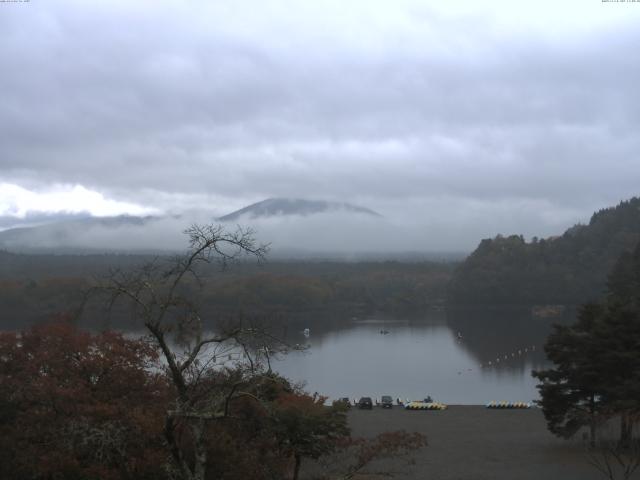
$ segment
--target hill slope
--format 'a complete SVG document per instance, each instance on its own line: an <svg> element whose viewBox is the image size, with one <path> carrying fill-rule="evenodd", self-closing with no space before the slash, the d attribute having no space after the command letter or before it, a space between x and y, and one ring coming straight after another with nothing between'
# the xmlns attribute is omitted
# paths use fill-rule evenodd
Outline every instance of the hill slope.
<svg viewBox="0 0 640 480"><path fill-rule="evenodd" d="M235 221L241 217L246 216L250 218L260 218L287 215L300 215L304 216L322 213L339 211L380 217L381 215L367 208L341 202L333 202L317 200L310 200L290 198L270 198L265 200L255 203L238 210L219 218L218 221Z"/></svg>
<svg viewBox="0 0 640 480"><path fill-rule="evenodd" d="M85 248L80 248L74 243L81 234L85 234L93 229L114 230L125 227L143 227L156 217L140 217L123 215L115 217L80 217L55 221L43 225L19 227L0 231L0 249L23 252L40 251L63 251L67 250L76 251L109 250L102 248L93 248L88 243Z"/></svg>
<svg viewBox="0 0 640 480"><path fill-rule="evenodd" d="M588 225L577 225L569 229L561 236L527 242L520 236L515 235L482 240L479 246L460 266L455 272L449 287L449 303L460 305L512 305L557 304L577 305L601 297L604 290L607 276L618 258L622 253L633 249L640 239L640 198L633 198L614 207L604 209L594 213Z"/></svg>

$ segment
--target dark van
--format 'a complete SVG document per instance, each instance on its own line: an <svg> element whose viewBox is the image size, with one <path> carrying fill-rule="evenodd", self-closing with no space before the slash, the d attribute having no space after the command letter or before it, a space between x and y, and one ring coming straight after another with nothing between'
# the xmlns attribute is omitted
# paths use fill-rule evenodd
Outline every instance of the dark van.
<svg viewBox="0 0 640 480"><path fill-rule="evenodd" d="M389 408L389 409L393 407L393 401L392 397L387 395L383 395L381 398L381 407L384 408Z"/></svg>

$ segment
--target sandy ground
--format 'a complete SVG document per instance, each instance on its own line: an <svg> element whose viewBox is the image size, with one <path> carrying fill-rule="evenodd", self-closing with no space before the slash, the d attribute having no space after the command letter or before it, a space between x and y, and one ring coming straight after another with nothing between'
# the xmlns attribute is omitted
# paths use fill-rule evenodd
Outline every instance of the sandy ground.
<svg viewBox="0 0 640 480"><path fill-rule="evenodd" d="M539 409L519 410L490 410L480 406L450 406L446 411L407 411L398 406L389 411L374 407L373 411L352 409L348 415L353 435L370 437L382 432L395 430L418 431L427 436L428 446L412 455L415 465L408 465L406 461L381 462L370 467L367 471L373 474L386 471L392 473L392 478L445 480L592 480L607 478L588 464L588 456L581 440L566 441L555 437L547 431L543 415ZM371 475L363 478L391 478L387 475ZM631 478L640 478L640 471Z"/></svg>

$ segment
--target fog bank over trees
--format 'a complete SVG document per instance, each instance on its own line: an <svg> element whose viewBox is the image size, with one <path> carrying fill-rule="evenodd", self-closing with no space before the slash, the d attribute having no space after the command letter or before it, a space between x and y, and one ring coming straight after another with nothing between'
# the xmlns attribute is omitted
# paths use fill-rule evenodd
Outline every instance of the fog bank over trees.
<svg viewBox="0 0 640 480"><path fill-rule="evenodd" d="M259 240L270 244L275 257L336 256L347 258L351 255L374 255L413 253L421 254L438 253L455 253L459 257L473 250L481 238L493 237L505 231L505 225L516 225L516 232L526 237L551 235L564 230L575 223L571 219L583 220L572 211L559 211L552 217L535 208L535 204L523 204L517 215L504 205L499 215L492 214L492 208L480 204L464 209L464 203L458 203L459 213L451 217L441 203L426 205L421 214L415 215L407 211L396 214L393 210L382 210L380 216L344 210L332 210L305 215L288 214L264 217L247 215L235 216L225 223L230 226L243 225L254 229ZM77 251L114 251L143 252L180 251L183 244L182 231L194 224L215 222L218 217L213 211L199 209L172 215L135 217L127 216L96 218L85 215L37 217L31 224L26 218L19 228L0 231L0 249L31 252L40 250L72 252ZM541 222L546 222L549 226L541 231L534 228Z"/></svg>

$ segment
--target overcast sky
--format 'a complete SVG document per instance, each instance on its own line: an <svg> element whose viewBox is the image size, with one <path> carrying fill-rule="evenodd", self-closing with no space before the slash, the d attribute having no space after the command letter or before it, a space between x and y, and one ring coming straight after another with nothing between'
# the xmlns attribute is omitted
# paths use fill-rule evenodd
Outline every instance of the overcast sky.
<svg viewBox="0 0 640 480"><path fill-rule="evenodd" d="M347 201L374 209L398 225L411 225L427 248L473 247L480 238L505 233L546 236L588 219L592 211L640 193L640 3L615 3L598 0L512 1L412 1L408 0L292 1L245 0L197 2L32 0L27 3L0 3L0 215L21 217L45 212L89 212L96 215L177 213L202 208L218 216L267 197L294 197Z"/></svg>

